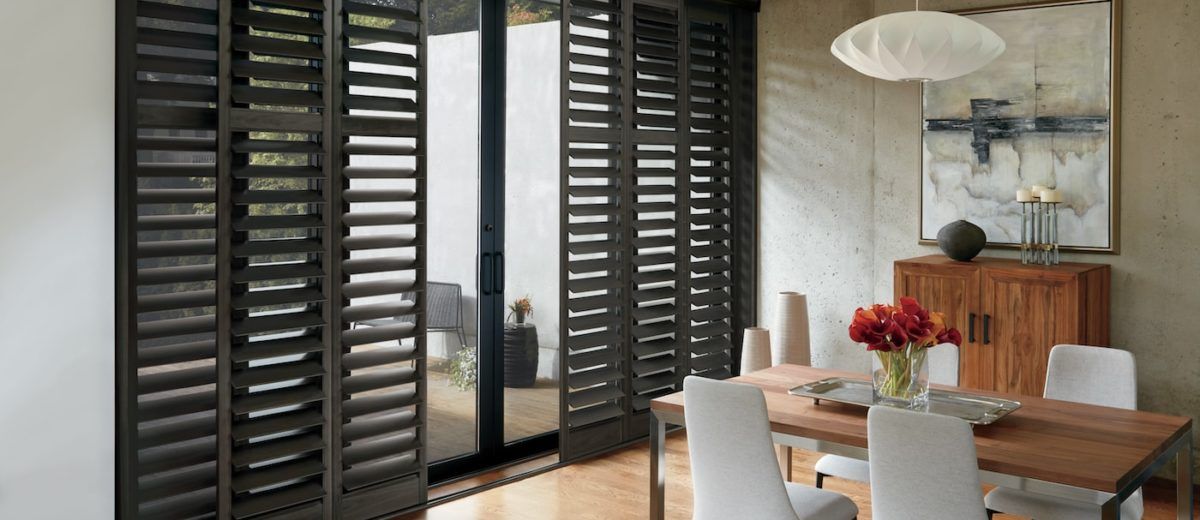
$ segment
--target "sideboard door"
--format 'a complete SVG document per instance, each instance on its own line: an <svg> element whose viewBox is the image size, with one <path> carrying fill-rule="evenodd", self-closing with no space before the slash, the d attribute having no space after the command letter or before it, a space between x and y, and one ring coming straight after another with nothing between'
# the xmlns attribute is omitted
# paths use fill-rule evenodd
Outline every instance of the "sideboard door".
<svg viewBox="0 0 1200 520"><path fill-rule="evenodd" d="M979 308L981 281L981 268L975 263L951 263L936 265L925 263L896 262L895 267L894 288L896 304L904 296L914 297L928 310L944 313L948 326L958 328L964 338L960 351L960 387L991 390L993 382L993 351L981 345L981 312Z"/></svg>
<svg viewBox="0 0 1200 520"><path fill-rule="evenodd" d="M983 336L984 348L995 352L994 390L1036 396L1042 396L1049 351L1056 344L1081 342L1080 334L1082 319L1079 303L1079 280L1074 274L1034 269L994 267L983 268Z"/></svg>

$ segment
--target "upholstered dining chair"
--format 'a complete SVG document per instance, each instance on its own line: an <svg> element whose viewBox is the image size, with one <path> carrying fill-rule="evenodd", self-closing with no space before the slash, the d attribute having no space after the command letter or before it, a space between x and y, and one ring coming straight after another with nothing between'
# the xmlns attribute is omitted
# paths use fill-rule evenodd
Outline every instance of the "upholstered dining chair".
<svg viewBox="0 0 1200 520"><path fill-rule="evenodd" d="M694 490L694 520L721 520L733 518L750 518L766 520L850 520L857 517L857 506L848 498L840 494L797 484L784 482L774 454L765 399L761 390L754 386L690 376L684 382L685 420Z"/></svg>
<svg viewBox="0 0 1200 520"><path fill-rule="evenodd" d="M872 513L872 518L879 520L983 520L987 518L979 476L974 439L970 425L958 418L873 405L868 412L868 436Z"/></svg>
<svg viewBox="0 0 1200 520"><path fill-rule="evenodd" d="M814 467L815 473L815 485L818 489L823 487L825 477L830 476L866 483L870 481L869 462L849 457L829 454L818 459ZM959 381L959 358L958 347L950 343L943 343L929 349L927 356L929 367L929 381L934 384L957 386Z"/></svg>
<svg viewBox="0 0 1200 520"><path fill-rule="evenodd" d="M1121 349L1075 345L1059 345L1052 348L1049 356L1044 398L1134 410L1137 408L1136 362L1132 353ZM1023 516L1037 520L1093 520L1101 518L1101 506L1113 495L1099 492L1088 493L1082 497L1087 501L1073 500L1048 496L1029 491L998 486L986 495L985 503L991 511ZM1145 511L1140 488L1121 504L1121 519L1140 520Z"/></svg>

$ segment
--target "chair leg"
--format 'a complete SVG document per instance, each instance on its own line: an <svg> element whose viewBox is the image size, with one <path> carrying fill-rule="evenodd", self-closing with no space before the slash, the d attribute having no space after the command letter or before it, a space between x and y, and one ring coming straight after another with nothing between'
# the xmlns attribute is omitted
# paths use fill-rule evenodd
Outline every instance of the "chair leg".
<svg viewBox="0 0 1200 520"><path fill-rule="evenodd" d="M460 327L456 329L457 335L460 342L460 347L463 348L467 347L465 339L465 329Z"/></svg>
<svg viewBox="0 0 1200 520"><path fill-rule="evenodd" d="M827 475L819 472L815 472L815 488L823 488L823 483L824 479Z"/></svg>
<svg viewBox="0 0 1200 520"><path fill-rule="evenodd" d="M987 512L987 516L989 520L992 520L993 516L998 512L990 509L987 509L986 512Z"/></svg>

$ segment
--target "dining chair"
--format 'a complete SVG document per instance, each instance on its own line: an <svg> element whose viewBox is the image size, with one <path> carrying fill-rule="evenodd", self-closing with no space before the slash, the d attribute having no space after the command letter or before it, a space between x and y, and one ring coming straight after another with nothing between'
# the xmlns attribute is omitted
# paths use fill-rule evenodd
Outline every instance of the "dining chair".
<svg viewBox="0 0 1200 520"><path fill-rule="evenodd" d="M1136 362L1132 353L1121 349L1076 345L1059 345L1052 348L1049 356L1044 398L1133 410L1137 408ZM1080 496L1087 501L1053 497L1029 491L998 486L985 496L985 505L992 511L1023 516L1037 520L1093 520L1101 518L1101 505L1113 495L1096 491ZM1121 519L1139 520L1143 517L1144 505L1140 488L1121 504Z"/></svg>
<svg viewBox="0 0 1200 520"><path fill-rule="evenodd" d="M869 463L863 460L843 456L828 454L818 459L814 467L815 475L815 485L818 489L823 487L825 477L831 476L854 481L866 483L870 481ZM930 348L927 355L929 374L930 383L952 386L957 386L959 379L959 358L958 347L951 343L944 343Z"/></svg>
<svg viewBox="0 0 1200 520"><path fill-rule="evenodd" d="M869 409L867 423L871 492L872 518L879 520L983 520L989 518L984 505L972 428L968 423L955 417L918 412L883 406L874 406Z"/></svg>
<svg viewBox="0 0 1200 520"><path fill-rule="evenodd" d="M748 385L688 376L684 381L685 420L694 490L694 507L693 516L694 520L720 520L732 518L750 518L768 520L850 520L857 517L858 507L848 498L841 494L792 483L785 483L779 470L773 449L765 399L761 389Z"/></svg>

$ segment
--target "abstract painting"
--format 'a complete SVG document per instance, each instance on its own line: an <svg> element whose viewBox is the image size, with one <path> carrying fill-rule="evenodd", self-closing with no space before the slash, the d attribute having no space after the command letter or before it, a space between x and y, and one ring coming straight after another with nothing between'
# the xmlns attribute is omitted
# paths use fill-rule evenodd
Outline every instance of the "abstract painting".
<svg viewBox="0 0 1200 520"><path fill-rule="evenodd" d="M983 227L990 245L1012 245L1020 242L1021 206L1015 202L1015 190L1034 185L1054 186L1065 195L1060 211L1060 242L1065 249L1111 251L1116 249L1115 211L1117 191L1115 167L1115 61L1114 1L1106 0L962 13L993 30L1005 40L1007 49L998 59L978 71L956 79L924 84L920 239L933 240L941 226L962 218Z"/></svg>

